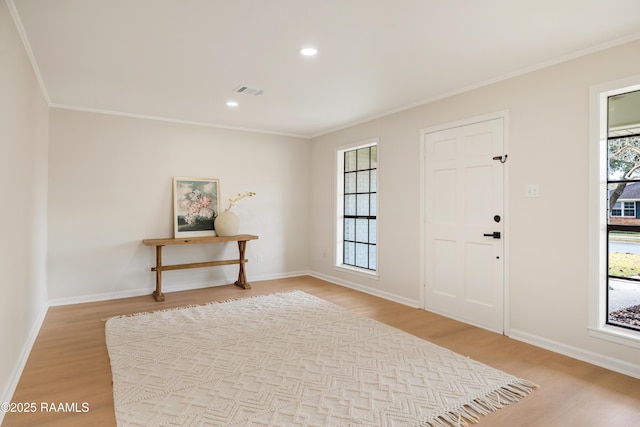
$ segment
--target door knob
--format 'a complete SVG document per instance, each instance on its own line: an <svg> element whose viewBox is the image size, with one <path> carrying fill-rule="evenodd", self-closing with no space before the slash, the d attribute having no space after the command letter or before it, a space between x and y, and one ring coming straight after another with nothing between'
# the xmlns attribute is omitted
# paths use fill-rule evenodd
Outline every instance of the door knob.
<svg viewBox="0 0 640 427"><path fill-rule="evenodd" d="M483 236L488 237L493 237L495 239L500 239L501 237L501 232L496 232L498 231L491 233L486 234L488 233L483 234Z"/></svg>

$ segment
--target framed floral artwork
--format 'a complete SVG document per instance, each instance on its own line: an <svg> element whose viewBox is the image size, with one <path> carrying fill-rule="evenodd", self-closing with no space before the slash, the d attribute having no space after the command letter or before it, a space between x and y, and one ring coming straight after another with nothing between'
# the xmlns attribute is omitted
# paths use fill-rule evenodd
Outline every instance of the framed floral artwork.
<svg viewBox="0 0 640 427"><path fill-rule="evenodd" d="M173 208L174 238L205 236L215 236L214 221L219 212L219 200L220 188L218 179L205 178L173 177Z"/></svg>

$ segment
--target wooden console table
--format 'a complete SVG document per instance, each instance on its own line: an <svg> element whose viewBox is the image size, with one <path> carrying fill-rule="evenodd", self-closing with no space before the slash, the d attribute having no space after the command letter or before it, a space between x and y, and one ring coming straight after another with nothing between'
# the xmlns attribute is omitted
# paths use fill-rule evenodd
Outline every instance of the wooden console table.
<svg viewBox="0 0 640 427"><path fill-rule="evenodd" d="M246 282L246 278L244 264L249 261L245 257L246 241L259 239L254 235L242 234L244 235L228 236L223 237L215 236L184 238L144 239L143 244L147 246L156 246L156 266L150 269L156 272L156 289L153 293L154 299L159 302L165 300L165 296L162 292L162 272L165 271L226 265L239 264L239 272L238 279L234 284L244 289L251 289L250 284ZM229 242L232 241L238 241L239 255L238 259L171 265L162 265L162 248L167 245L199 244L206 243L212 243Z"/></svg>

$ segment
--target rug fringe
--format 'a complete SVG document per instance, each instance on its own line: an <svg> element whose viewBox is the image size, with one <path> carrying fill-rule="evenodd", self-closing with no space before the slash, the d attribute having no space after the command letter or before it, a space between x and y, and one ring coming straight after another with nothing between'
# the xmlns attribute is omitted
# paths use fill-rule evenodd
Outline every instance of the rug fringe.
<svg viewBox="0 0 640 427"><path fill-rule="evenodd" d="M519 379L515 382L506 384L484 396L476 398L469 402L455 409L444 414L439 415L434 418L422 421L418 427L468 427L470 423L476 423L480 421L480 416L484 416L503 408L508 405L518 402L539 387L537 384L526 380Z"/></svg>

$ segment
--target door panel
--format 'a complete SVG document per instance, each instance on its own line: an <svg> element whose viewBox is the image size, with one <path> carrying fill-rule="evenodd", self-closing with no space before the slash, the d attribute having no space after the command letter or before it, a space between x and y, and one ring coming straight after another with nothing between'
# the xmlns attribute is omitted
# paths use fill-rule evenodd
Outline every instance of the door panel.
<svg viewBox="0 0 640 427"><path fill-rule="evenodd" d="M492 165L488 166L481 166L465 168L465 199L464 204L467 208L465 211L465 224L478 224L483 225L487 222L487 218L494 217L491 197L487 197L486 186L491 185L492 179Z"/></svg>
<svg viewBox="0 0 640 427"><path fill-rule="evenodd" d="M434 179L443 185L434 186L435 196L439 202L436 206L433 206L434 212L434 222L438 224L455 224L456 196L457 191L456 178L456 169L450 169L448 170L440 170L434 172Z"/></svg>
<svg viewBox="0 0 640 427"><path fill-rule="evenodd" d="M503 119L497 119L424 134L425 166L425 308L493 331L503 333L504 291L504 272L503 240L492 236L493 231L503 235L503 221L493 221L496 214L503 218L503 163L492 158L503 155Z"/></svg>
<svg viewBox="0 0 640 427"><path fill-rule="evenodd" d="M435 292L453 298L457 297L456 291L457 292L455 280L455 276L451 276L451 267L448 261L456 257L456 241L438 240L433 240L434 252L434 267L433 274L434 278L433 285L433 292Z"/></svg>
<svg viewBox="0 0 640 427"><path fill-rule="evenodd" d="M465 245L466 250L465 255L465 299L476 304L482 304L490 307L493 302L492 269L493 248L487 244L467 243Z"/></svg>

